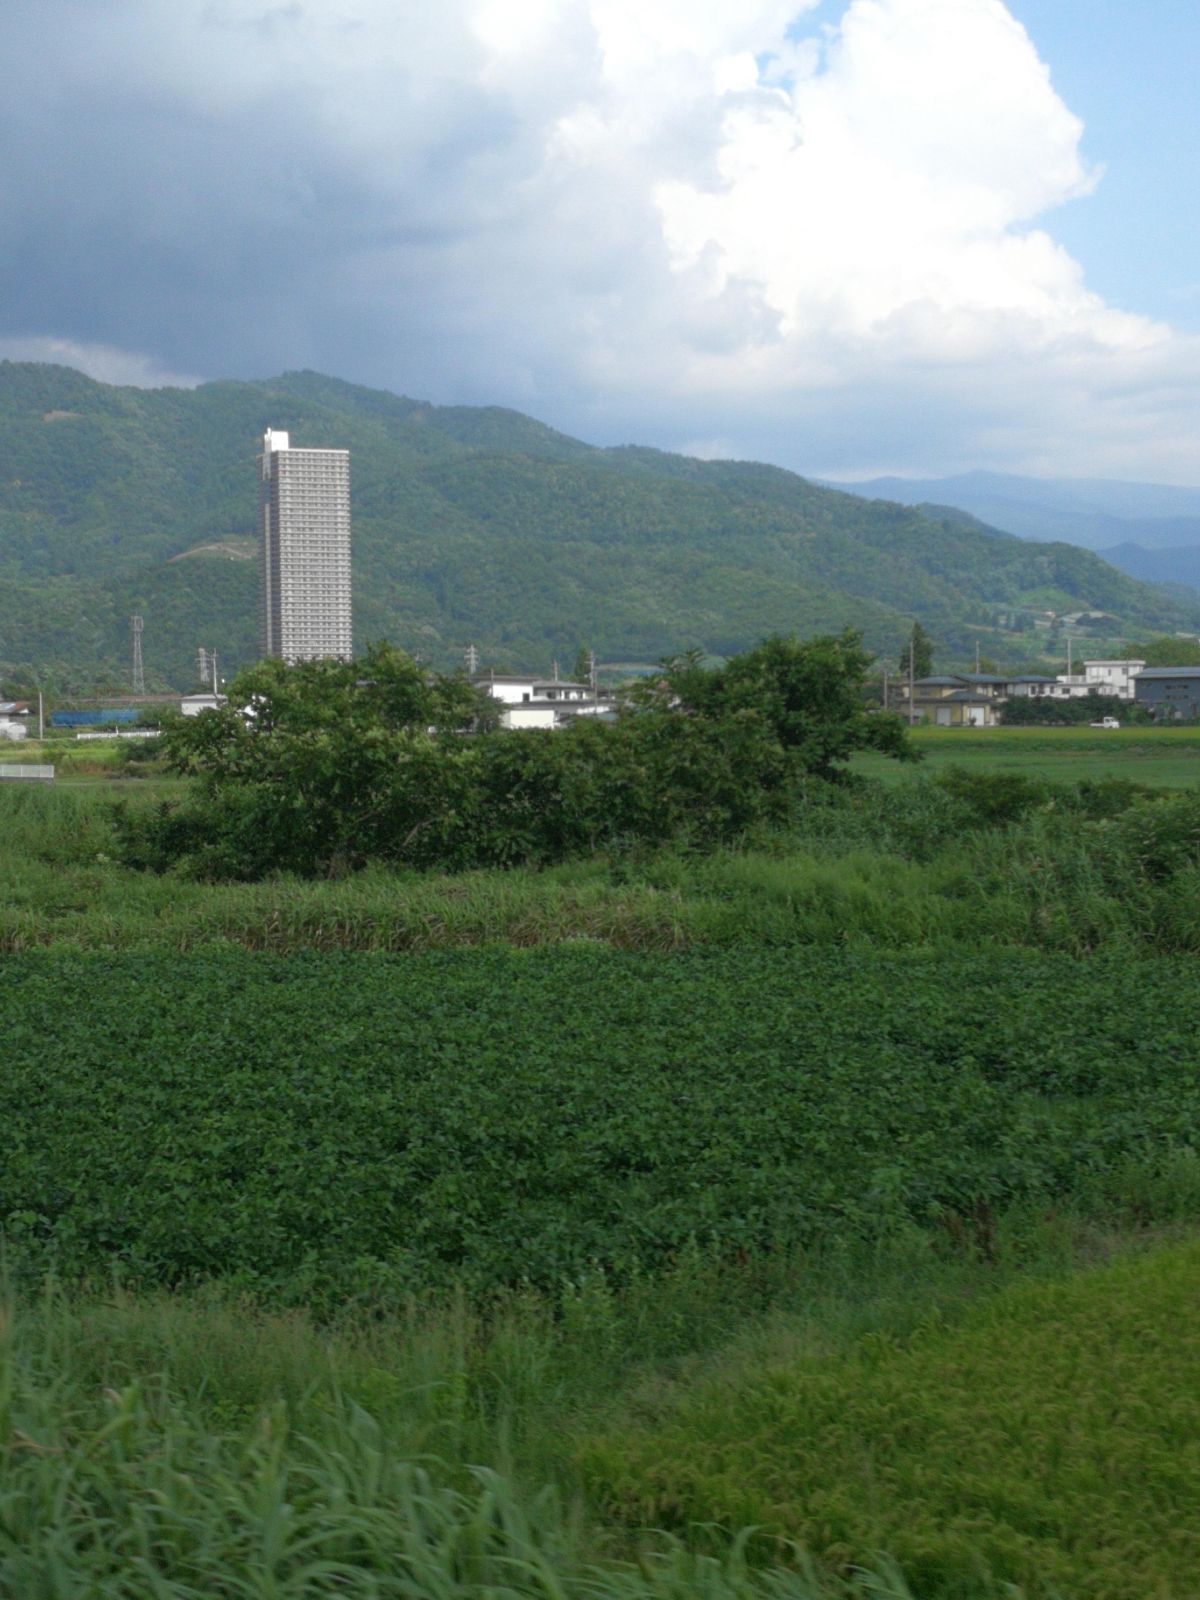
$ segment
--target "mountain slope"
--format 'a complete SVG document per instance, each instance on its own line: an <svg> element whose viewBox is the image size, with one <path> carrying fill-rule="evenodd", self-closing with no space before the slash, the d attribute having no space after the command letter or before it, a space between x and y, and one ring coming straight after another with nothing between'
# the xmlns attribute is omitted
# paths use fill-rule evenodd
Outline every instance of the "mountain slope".
<svg viewBox="0 0 1200 1600"><path fill-rule="evenodd" d="M1020 608L1092 609L1113 614L1113 630L1200 627L1200 607L1136 583L1086 552L1063 545L1030 546L950 511L919 511L822 488L779 469L747 463L704 462L642 448L596 449L503 408L441 408L307 372L254 383L217 382L192 390L114 389L60 367L0 363L0 663L61 663L118 677L127 654L128 616L141 611L148 679L186 686L198 643L217 649L229 668L254 658L256 571L244 557L256 514L255 450L266 425L290 430L294 443L347 446L352 462L356 638L387 636L435 664L450 667L473 641L490 665L542 668L586 642L606 659L645 660L692 646L724 655L768 633L861 627L871 647L894 654L917 614L941 645L941 661L967 657L978 639L987 653L1015 660L1038 648L1033 630L1000 633L998 621L1021 628Z"/></svg>

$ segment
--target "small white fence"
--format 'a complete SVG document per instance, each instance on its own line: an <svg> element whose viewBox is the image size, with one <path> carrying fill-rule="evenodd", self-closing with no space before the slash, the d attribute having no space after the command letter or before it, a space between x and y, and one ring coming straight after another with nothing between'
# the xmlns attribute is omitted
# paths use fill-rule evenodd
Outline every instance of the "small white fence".
<svg viewBox="0 0 1200 1600"><path fill-rule="evenodd" d="M0 780L55 781L55 767L50 765L11 763L0 763Z"/></svg>
<svg viewBox="0 0 1200 1600"><path fill-rule="evenodd" d="M141 739L157 737L160 730L156 729L140 730L103 731L97 732L77 732L75 736L76 740L88 741L127 738Z"/></svg>

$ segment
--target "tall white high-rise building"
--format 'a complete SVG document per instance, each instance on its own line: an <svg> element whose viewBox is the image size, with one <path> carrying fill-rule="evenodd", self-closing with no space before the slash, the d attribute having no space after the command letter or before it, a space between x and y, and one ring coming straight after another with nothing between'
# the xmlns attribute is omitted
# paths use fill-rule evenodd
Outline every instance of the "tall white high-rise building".
<svg viewBox="0 0 1200 1600"><path fill-rule="evenodd" d="M352 656L351 603L349 454L345 449L291 448L288 432L269 429L264 433L260 469L259 617L261 654L293 662L329 657L348 659Z"/></svg>

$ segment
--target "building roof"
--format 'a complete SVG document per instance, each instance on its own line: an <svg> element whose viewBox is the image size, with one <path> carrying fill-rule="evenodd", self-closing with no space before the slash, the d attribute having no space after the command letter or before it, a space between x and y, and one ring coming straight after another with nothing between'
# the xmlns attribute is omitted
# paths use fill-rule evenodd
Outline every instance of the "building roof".
<svg viewBox="0 0 1200 1600"><path fill-rule="evenodd" d="M1137 681L1179 678L1193 680L1200 679L1200 666L1174 667L1152 668L1145 669L1135 676Z"/></svg>
<svg viewBox="0 0 1200 1600"><path fill-rule="evenodd" d="M1058 681L1055 677L1035 674L1015 675L1005 681L1011 684L1052 684Z"/></svg>
<svg viewBox="0 0 1200 1600"><path fill-rule="evenodd" d="M929 706L943 706L955 703L965 703L996 706L997 702L991 697L968 688L959 688L946 695L922 697L918 694L915 698L918 702L924 699Z"/></svg>

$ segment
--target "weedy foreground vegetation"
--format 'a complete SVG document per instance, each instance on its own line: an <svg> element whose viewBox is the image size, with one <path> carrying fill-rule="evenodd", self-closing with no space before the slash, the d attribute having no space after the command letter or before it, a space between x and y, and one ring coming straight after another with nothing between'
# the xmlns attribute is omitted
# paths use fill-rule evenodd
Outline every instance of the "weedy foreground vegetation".
<svg viewBox="0 0 1200 1600"><path fill-rule="evenodd" d="M0 1338L0 1592L36 1596L552 1596L1130 1600L1195 1592L1200 1352L1189 1325L1198 1290L1200 797L1127 780L1069 782L961 767L882 784L789 776L786 805L712 828L727 800L711 796L702 838L610 837L601 849L545 850L508 869L326 859L331 876L246 872L245 838L203 834L184 792L160 780L1 791L4 1318ZM173 842L185 844L165 873L129 861ZM546 759L535 735L495 759Z"/></svg>

